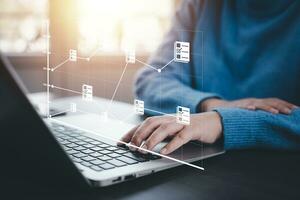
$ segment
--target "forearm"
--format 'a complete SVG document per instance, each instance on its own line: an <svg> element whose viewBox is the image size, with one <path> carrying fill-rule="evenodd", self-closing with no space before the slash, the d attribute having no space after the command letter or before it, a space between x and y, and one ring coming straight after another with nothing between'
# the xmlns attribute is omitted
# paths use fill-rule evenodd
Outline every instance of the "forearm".
<svg viewBox="0 0 300 200"><path fill-rule="evenodd" d="M144 101L145 103L145 107L151 109L159 111L165 113L172 113L176 112L176 106L182 106L190 108L191 113L196 113L198 104L204 100L208 98L217 97L218 95L211 93L206 93L192 89L189 85L185 84L183 80L178 80L175 75L169 74L164 76L160 76L154 73L157 72L151 72L147 69L142 72L139 76L136 82L135 93L136 97ZM158 114L154 113L148 112L148 114Z"/></svg>
<svg viewBox="0 0 300 200"><path fill-rule="evenodd" d="M252 148L279 149L300 150L300 109L295 109L290 115L278 114L274 114L262 111L251 111L242 109L234 108L217 108L216 111L220 114L222 121L223 130L224 142L225 149L241 149Z"/></svg>

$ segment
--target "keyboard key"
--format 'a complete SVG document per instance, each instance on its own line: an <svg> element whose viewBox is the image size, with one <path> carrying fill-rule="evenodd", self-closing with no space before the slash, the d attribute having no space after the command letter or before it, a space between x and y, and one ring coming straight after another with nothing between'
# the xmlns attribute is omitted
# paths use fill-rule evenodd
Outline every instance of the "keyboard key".
<svg viewBox="0 0 300 200"><path fill-rule="evenodd" d="M92 169L99 172L99 171L103 171L103 169L98 166L94 165L90 167Z"/></svg>
<svg viewBox="0 0 300 200"><path fill-rule="evenodd" d="M90 156L85 157L81 158L81 159L85 161L90 161L95 160L95 158Z"/></svg>
<svg viewBox="0 0 300 200"><path fill-rule="evenodd" d="M129 152L127 151L129 150L118 149L120 150L116 150L115 153L122 154Z"/></svg>
<svg viewBox="0 0 300 200"><path fill-rule="evenodd" d="M118 148L113 146L106 148L106 150L113 151L118 150Z"/></svg>
<svg viewBox="0 0 300 200"><path fill-rule="evenodd" d="M97 145L102 144L102 142L94 140L94 141L89 142L90 144Z"/></svg>
<svg viewBox="0 0 300 200"><path fill-rule="evenodd" d="M112 152L107 150L101 150L103 151L98 151L103 154L108 154Z"/></svg>
<svg viewBox="0 0 300 200"><path fill-rule="evenodd" d="M100 151L104 149L102 148L97 146L92 148L91 149L91 150L98 151Z"/></svg>
<svg viewBox="0 0 300 200"><path fill-rule="evenodd" d="M74 142L78 145L85 145L89 143L82 141L77 141L79 142Z"/></svg>
<svg viewBox="0 0 300 200"><path fill-rule="evenodd" d="M70 154L75 154L80 152L72 149L69 150L67 150L67 153Z"/></svg>
<svg viewBox="0 0 300 200"><path fill-rule="evenodd" d="M73 143L69 143L71 144L64 145L70 148L78 147L78 145Z"/></svg>
<svg viewBox="0 0 300 200"><path fill-rule="evenodd" d="M79 158L86 157L87 155L83 153L80 152L80 153L73 154L74 157Z"/></svg>
<svg viewBox="0 0 300 200"><path fill-rule="evenodd" d="M120 157L122 155L115 153L108 153L110 154L105 154L108 156L113 158Z"/></svg>
<svg viewBox="0 0 300 200"><path fill-rule="evenodd" d="M108 163L106 163L99 166L101 167L101 168L105 170L115 168L115 166Z"/></svg>
<svg viewBox="0 0 300 200"><path fill-rule="evenodd" d="M97 146L105 148L110 146L110 145L103 143Z"/></svg>
<svg viewBox="0 0 300 200"><path fill-rule="evenodd" d="M101 156L97 159L100 159L104 161L111 160L112 158L105 155L103 156Z"/></svg>
<svg viewBox="0 0 300 200"><path fill-rule="evenodd" d="M88 142L90 142L95 141L93 139L86 137L83 141Z"/></svg>
<svg viewBox="0 0 300 200"><path fill-rule="evenodd" d="M90 154L90 156L98 158L97 157L103 156L103 154L97 152L93 152L95 153Z"/></svg>
<svg viewBox="0 0 300 200"><path fill-rule="evenodd" d="M96 145L88 144L84 144L86 145L82 145L87 148L91 148L95 146Z"/></svg>
<svg viewBox="0 0 300 200"><path fill-rule="evenodd" d="M81 151L87 149L87 148L81 146L78 146L73 148L75 150Z"/></svg>
<svg viewBox="0 0 300 200"><path fill-rule="evenodd" d="M88 162L84 161L82 161L81 164L87 167L93 166L92 165L92 164Z"/></svg>
<svg viewBox="0 0 300 200"><path fill-rule="evenodd" d="M96 160L91 161L89 162L95 165L100 165L106 163L103 161L98 159Z"/></svg>
<svg viewBox="0 0 300 200"><path fill-rule="evenodd" d="M117 167L125 166L127 164L123 162L115 159L113 160L111 160L107 162Z"/></svg>
<svg viewBox="0 0 300 200"><path fill-rule="evenodd" d="M117 159L124 162L128 164L134 164L139 163L137 161L127 157L121 157L117 158Z"/></svg>
<svg viewBox="0 0 300 200"><path fill-rule="evenodd" d="M78 142L81 141L75 138L68 139L69 142Z"/></svg>
<svg viewBox="0 0 300 200"><path fill-rule="evenodd" d="M85 150L80 151L86 154L90 154L95 152L89 149L85 149L87 150Z"/></svg>

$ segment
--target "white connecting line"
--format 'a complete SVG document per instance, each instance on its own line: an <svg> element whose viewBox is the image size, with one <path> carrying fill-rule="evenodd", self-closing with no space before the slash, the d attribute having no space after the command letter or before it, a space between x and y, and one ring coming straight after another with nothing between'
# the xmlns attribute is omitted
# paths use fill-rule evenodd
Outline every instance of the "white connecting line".
<svg viewBox="0 0 300 200"><path fill-rule="evenodd" d="M98 48L94 51L87 57L83 57L77 56L77 59L82 60L90 61L90 59L96 55L96 53L103 47L100 47ZM59 64L54 67L50 68L51 67L47 67L47 69L53 72L54 71L59 68L71 60L69 58L65 60Z"/></svg>
<svg viewBox="0 0 300 200"><path fill-rule="evenodd" d="M174 58L171 60L166 64L162 67L161 68L157 68L149 64L144 62L137 59L135 59L136 61L154 70L155 70L160 73L161 71L171 63L174 61Z"/></svg>
<svg viewBox="0 0 300 200"><path fill-rule="evenodd" d="M73 90L69 89L56 86L52 84L48 84L50 85L44 83L43 85L47 87L51 87L52 88L61 90L73 93L77 94L81 94L81 95L84 93Z"/></svg>
<svg viewBox="0 0 300 200"><path fill-rule="evenodd" d="M123 70L120 78L115 89L111 99L108 107L107 112L109 111L111 106L116 94L121 82L124 75L126 71L128 64L127 62Z"/></svg>
<svg viewBox="0 0 300 200"><path fill-rule="evenodd" d="M88 130L72 125L68 123L62 122L62 121L51 118L49 119L59 123L69 126L73 128L81 130L89 133L94 134L103 138L107 139L111 141L117 142L117 143L125 145L129 147L132 147L145 152L150 153L154 155L162 157L176 162L201 170L205 170L204 168L187 162L173 158L169 156L164 155L150 150L142 148L132 144L124 142L124 141L119 140L109 137L106 136L96 132Z"/></svg>

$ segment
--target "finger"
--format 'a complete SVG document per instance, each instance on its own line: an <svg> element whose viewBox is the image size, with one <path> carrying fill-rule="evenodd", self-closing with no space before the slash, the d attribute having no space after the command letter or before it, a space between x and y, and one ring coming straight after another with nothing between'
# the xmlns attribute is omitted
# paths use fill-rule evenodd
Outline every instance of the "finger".
<svg viewBox="0 0 300 200"><path fill-rule="evenodd" d="M172 153L172 152L188 142L189 141L191 140L191 137L188 131L185 131L185 129L183 129L162 149L160 153L163 154L167 154Z"/></svg>
<svg viewBox="0 0 300 200"><path fill-rule="evenodd" d="M163 123L171 120L169 119L171 118L164 116L160 116L162 117L157 117L147 118L138 128L133 135L131 141L130 141L133 145L138 146L140 146L145 139L157 128ZM135 150L137 149L132 148L131 150Z"/></svg>
<svg viewBox="0 0 300 200"><path fill-rule="evenodd" d="M280 113L285 114L291 114L292 111L291 108L290 109L287 105L279 104L275 106L272 106L277 109Z"/></svg>
<svg viewBox="0 0 300 200"><path fill-rule="evenodd" d="M275 104L283 105L289 108L289 109L293 109L297 107L297 106L284 100L276 98L271 98L272 105L273 104L277 105Z"/></svg>
<svg viewBox="0 0 300 200"><path fill-rule="evenodd" d="M256 110L256 106L252 105L248 105L247 104L246 109L252 110Z"/></svg>
<svg viewBox="0 0 300 200"><path fill-rule="evenodd" d="M280 112L278 110L273 107L263 103L256 105L256 109L258 109L266 111L274 114L278 114Z"/></svg>
<svg viewBox="0 0 300 200"><path fill-rule="evenodd" d="M159 128L156 129L146 141L142 147L142 148L146 149L151 150L158 144L168 137L169 136L174 135L180 131L184 128L184 125L173 122L169 122L169 123L162 124Z"/></svg>
<svg viewBox="0 0 300 200"><path fill-rule="evenodd" d="M137 126L133 128L120 139L122 141L128 143L131 139L134 133L138 128L140 126ZM117 145L123 145L123 143L119 142L118 141Z"/></svg>

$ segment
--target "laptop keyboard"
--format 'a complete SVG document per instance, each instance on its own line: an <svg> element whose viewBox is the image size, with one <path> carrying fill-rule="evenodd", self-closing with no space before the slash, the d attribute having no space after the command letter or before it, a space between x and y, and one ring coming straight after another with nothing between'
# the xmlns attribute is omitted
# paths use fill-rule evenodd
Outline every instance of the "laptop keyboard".
<svg viewBox="0 0 300 200"><path fill-rule="evenodd" d="M51 128L57 139L74 162L78 163L95 171L100 171L107 170L128 165L131 165L152 160L160 159L162 157L156 155L148 154L144 154L137 152L133 152L128 149L125 145L123 146L111 145L98 140L82 135L83 131L59 124L55 123L51 123Z"/></svg>

